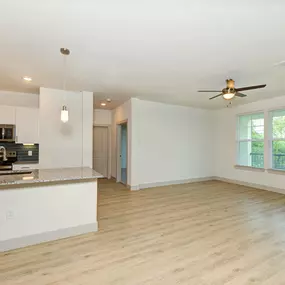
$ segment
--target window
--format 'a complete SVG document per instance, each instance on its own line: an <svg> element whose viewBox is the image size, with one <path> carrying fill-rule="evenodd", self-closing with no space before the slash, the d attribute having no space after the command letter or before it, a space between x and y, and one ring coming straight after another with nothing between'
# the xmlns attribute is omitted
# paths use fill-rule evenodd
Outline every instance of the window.
<svg viewBox="0 0 285 285"><path fill-rule="evenodd" d="M270 112L270 117L271 121L270 128L271 128L270 135L270 142L271 152L270 156L271 158L271 167L274 169L278 169L285 170L285 110L277 110Z"/></svg>
<svg viewBox="0 0 285 285"><path fill-rule="evenodd" d="M238 151L238 156L237 161L238 165L254 167L259 168L264 168L264 113L258 113L256 114L242 115L238 117L237 147Z"/></svg>

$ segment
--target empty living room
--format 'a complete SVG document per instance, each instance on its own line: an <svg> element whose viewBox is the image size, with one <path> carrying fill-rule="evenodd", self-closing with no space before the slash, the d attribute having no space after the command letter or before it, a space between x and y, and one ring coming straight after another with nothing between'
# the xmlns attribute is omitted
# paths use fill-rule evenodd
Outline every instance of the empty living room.
<svg viewBox="0 0 285 285"><path fill-rule="evenodd" d="M47 1L25 0L1 1L0 22L0 275L0 285L249 285L285 285L285 33L284 0L253 1L120 0L51 0Z"/></svg>

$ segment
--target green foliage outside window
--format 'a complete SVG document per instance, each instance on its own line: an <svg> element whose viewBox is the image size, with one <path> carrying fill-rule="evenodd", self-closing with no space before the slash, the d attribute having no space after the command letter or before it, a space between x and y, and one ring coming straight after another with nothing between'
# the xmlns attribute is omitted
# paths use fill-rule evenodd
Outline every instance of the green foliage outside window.
<svg viewBox="0 0 285 285"><path fill-rule="evenodd" d="M272 135L273 139L272 146L272 167L278 169L285 169L285 120L285 115L283 116L274 116L272 122ZM257 167L262 167L264 158L264 143L259 141L255 142L252 142L251 148L252 166ZM253 119L252 124L253 124L252 131L252 139L262 140L264 136L262 132L259 131L257 125ZM273 140L275 139L284 139L284 140Z"/></svg>

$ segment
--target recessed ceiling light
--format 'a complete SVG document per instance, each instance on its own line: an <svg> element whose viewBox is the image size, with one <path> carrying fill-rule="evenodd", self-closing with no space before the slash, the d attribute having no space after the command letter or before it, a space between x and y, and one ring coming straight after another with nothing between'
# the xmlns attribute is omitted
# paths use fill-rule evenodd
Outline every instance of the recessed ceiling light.
<svg viewBox="0 0 285 285"><path fill-rule="evenodd" d="M101 106L106 106L106 103L102 102L104 103L101 103Z"/></svg>
<svg viewBox="0 0 285 285"><path fill-rule="evenodd" d="M105 101L110 102L111 102L111 99L109 98Z"/></svg>
<svg viewBox="0 0 285 285"><path fill-rule="evenodd" d="M27 76L24 76L23 79L24 80L29 82L32 81L32 78Z"/></svg>

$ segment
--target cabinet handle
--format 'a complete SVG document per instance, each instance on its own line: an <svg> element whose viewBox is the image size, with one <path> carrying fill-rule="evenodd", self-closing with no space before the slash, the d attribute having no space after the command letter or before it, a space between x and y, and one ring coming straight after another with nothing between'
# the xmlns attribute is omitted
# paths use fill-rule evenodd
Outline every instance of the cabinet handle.
<svg viewBox="0 0 285 285"><path fill-rule="evenodd" d="M30 167L21 167L21 169L30 169Z"/></svg>

